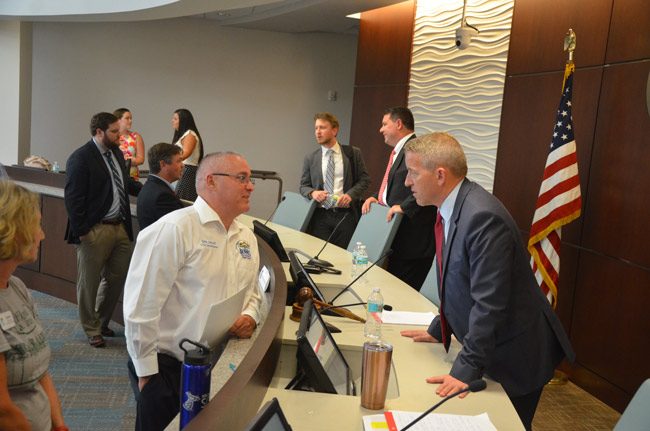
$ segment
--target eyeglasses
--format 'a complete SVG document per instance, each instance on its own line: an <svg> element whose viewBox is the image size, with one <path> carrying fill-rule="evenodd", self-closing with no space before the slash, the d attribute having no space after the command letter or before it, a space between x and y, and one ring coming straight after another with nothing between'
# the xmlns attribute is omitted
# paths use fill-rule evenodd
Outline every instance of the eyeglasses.
<svg viewBox="0 0 650 431"><path fill-rule="evenodd" d="M233 178L236 180L240 183L244 185L250 183L254 185L256 181L252 178L244 174L239 174L217 173L213 173L209 175L224 176Z"/></svg>

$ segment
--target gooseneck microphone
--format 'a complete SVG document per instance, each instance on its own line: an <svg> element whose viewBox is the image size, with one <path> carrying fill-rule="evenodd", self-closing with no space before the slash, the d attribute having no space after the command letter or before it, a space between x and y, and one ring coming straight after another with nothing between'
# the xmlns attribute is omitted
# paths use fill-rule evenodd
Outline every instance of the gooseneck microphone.
<svg viewBox="0 0 650 431"><path fill-rule="evenodd" d="M286 196L283 196L274 209L271 214L266 220L264 223L264 226L266 226L275 214L279 208L280 204L281 206L282 201L286 200Z"/></svg>
<svg viewBox="0 0 650 431"><path fill-rule="evenodd" d="M346 304L340 305L332 305L321 308L320 311L323 311L331 309L340 308L350 307L354 306L367 305L367 302L359 302L357 303ZM390 305L386 304L383 305L383 310L388 311L392 311L393 309L394 308Z"/></svg>
<svg viewBox="0 0 650 431"><path fill-rule="evenodd" d="M330 304L333 304L335 300L339 297L345 292L358 280L377 264L391 254L394 250L390 249L382 255L371 265L362 272L351 282L329 301Z"/></svg>
<svg viewBox="0 0 650 431"><path fill-rule="evenodd" d="M316 255L316 256L310 259L307 263L308 265L326 267L333 267L334 265L328 261L319 259L320 255L328 244L329 244L331 239L338 228L341 224L348 216L351 212L346 212L339 222L337 223L332 231L326 240L325 243L321 249Z"/></svg>
<svg viewBox="0 0 650 431"><path fill-rule="evenodd" d="M404 427L399 431L405 431L411 427L448 400L466 392L477 392L481 391L486 388L486 382L480 378L469 383L467 388L453 393L449 395L423 413Z"/></svg>

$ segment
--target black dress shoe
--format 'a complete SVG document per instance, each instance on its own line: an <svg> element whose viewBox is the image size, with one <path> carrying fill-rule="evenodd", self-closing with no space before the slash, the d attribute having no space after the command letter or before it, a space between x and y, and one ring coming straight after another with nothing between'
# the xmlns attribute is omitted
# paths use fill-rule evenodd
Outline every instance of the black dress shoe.
<svg viewBox="0 0 650 431"><path fill-rule="evenodd" d="M88 341L91 346L97 348L105 347L105 342L104 338L100 335L94 335L96 336L92 336L88 337Z"/></svg>
<svg viewBox="0 0 650 431"><path fill-rule="evenodd" d="M107 327L102 327L101 330L101 335L107 337L115 337L115 332L111 329Z"/></svg>

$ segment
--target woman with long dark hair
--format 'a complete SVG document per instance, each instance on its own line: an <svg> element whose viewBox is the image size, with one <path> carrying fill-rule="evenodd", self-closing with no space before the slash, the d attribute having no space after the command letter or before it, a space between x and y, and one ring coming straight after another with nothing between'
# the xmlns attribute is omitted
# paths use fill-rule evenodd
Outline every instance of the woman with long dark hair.
<svg viewBox="0 0 650 431"><path fill-rule="evenodd" d="M203 156L203 141L190 111L186 109L177 109L174 113L172 119L172 125L174 132L172 142L182 150L181 157L183 161L184 167L182 175L176 187L176 192L179 198L191 201L195 201L197 197L195 183L197 167Z"/></svg>

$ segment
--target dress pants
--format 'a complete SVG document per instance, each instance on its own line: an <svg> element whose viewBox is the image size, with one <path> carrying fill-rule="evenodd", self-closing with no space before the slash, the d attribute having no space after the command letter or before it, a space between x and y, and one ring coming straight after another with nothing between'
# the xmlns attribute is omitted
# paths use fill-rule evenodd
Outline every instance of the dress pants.
<svg viewBox="0 0 650 431"><path fill-rule="evenodd" d="M159 370L158 374L153 375L140 392L138 385L138 378L132 361L129 358L128 365L129 377L136 402L136 431L163 431L180 411L180 396L181 362L171 356L158 353L158 364Z"/></svg>
<svg viewBox="0 0 650 431"><path fill-rule="evenodd" d="M77 297L80 321L87 336L100 335L102 325L107 327L123 289L133 249L133 244L130 240L123 224L105 224L99 223L93 227L76 248L77 256ZM104 281L100 284L102 277Z"/></svg>
<svg viewBox="0 0 650 431"><path fill-rule="evenodd" d="M508 395L526 430L531 431L532 429L532 423L534 416L543 388L544 387L527 394L515 397Z"/></svg>
<svg viewBox="0 0 650 431"><path fill-rule="evenodd" d="M316 208L311 219L307 233L322 239L326 241L333 232L331 243L345 249L347 248L356 227L357 221L351 208L334 208L328 209L320 208ZM337 225L347 214L347 218L334 230Z"/></svg>

